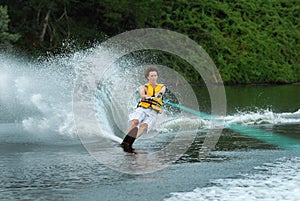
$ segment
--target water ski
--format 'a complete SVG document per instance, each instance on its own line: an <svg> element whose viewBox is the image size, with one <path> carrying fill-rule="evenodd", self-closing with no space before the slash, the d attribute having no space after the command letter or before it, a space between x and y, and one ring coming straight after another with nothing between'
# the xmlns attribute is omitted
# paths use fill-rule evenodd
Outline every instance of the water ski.
<svg viewBox="0 0 300 201"><path fill-rule="evenodd" d="M136 126L135 128L134 128L130 131L129 132L125 137L123 140L123 143L122 141L121 146L125 152L132 153L136 153L134 148L132 148L132 144L133 144L135 140L137 135L138 129Z"/></svg>

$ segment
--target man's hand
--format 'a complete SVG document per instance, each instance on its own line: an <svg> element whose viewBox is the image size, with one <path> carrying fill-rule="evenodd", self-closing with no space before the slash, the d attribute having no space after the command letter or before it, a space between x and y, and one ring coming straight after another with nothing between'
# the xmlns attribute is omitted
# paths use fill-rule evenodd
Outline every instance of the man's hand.
<svg viewBox="0 0 300 201"><path fill-rule="evenodd" d="M162 92L159 92L156 97L159 98L161 98L163 94Z"/></svg>

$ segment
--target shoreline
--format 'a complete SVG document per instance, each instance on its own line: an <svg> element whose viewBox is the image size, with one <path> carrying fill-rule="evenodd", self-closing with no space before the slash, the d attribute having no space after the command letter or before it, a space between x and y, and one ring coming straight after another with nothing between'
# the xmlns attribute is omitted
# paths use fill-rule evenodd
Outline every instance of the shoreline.
<svg viewBox="0 0 300 201"><path fill-rule="evenodd" d="M217 84L215 83L211 83L211 85L214 85L219 86L224 85L225 87L228 86L276 86L293 85L300 85L300 82L295 82L291 83L234 83L236 84L232 83L221 83ZM207 85L204 83L188 83L193 87L197 87L201 86L202 87Z"/></svg>

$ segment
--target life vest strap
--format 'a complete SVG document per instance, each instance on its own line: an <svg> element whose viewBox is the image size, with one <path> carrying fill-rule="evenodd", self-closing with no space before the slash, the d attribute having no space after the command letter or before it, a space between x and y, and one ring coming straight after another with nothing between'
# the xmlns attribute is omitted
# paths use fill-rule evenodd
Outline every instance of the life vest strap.
<svg viewBox="0 0 300 201"><path fill-rule="evenodd" d="M158 102L154 100L150 101L152 100L143 100L139 102L137 106L138 107L142 107L146 109L149 108L154 110L159 113L161 113L162 112L161 105L163 105Z"/></svg>
<svg viewBox="0 0 300 201"><path fill-rule="evenodd" d="M148 103L151 105L155 105L162 106L162 104L155 100L150 100L152 99L148 100L141 100L139 103L143 102Z"/></svg>

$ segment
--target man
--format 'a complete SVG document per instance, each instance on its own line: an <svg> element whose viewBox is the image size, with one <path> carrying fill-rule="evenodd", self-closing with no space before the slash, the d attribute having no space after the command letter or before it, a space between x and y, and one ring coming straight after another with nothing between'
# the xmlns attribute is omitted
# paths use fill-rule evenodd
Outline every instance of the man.
<svg viewBox="0 0 300 201"><path fill-rule="evenodd" d="M145 77L149 81L144 85L139 87L140 101L137 106L134 112L129 115L129 120L130 124L127 135L125 137L121 145L126 152L134 152L132 145L136 138L140 137L144 132L149 132L154 125L158 114L162 112L161 107L163 103L162 100L162 96L165 94L166 88L163 84L158 84L157 81L159 75L157 66L148 66L145 70Z"/></svg>

